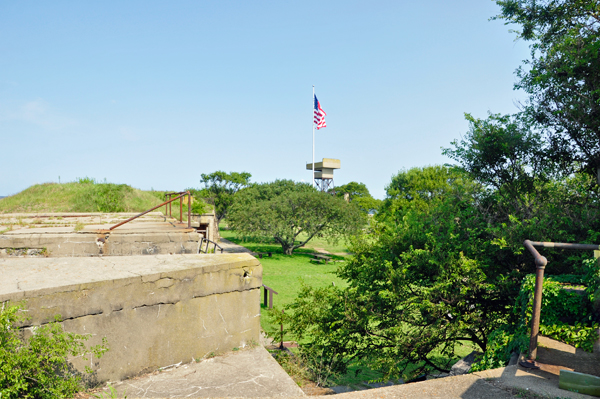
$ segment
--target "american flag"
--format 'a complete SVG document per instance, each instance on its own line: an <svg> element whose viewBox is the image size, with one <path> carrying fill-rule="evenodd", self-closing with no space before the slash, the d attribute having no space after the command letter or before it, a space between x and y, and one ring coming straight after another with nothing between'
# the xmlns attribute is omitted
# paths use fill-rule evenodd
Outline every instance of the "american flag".
<svg viewBox="0 0 600 399"><path fill-rule="evenodd" d="M326 127L326 123L325 118L326 114L322 108L315 94L314 96L314 122L317 126L317 131L318 129Z"/></svg>

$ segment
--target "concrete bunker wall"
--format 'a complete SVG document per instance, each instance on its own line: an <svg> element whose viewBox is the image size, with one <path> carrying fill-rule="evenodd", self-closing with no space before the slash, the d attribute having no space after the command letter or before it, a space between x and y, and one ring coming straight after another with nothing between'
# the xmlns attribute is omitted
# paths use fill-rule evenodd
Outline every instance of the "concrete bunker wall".
<svg viewBox="0 0 600 399"><path fill-rule="evenodd" d="M39 325L52 321L56 314L61 314L65 331L92 335L88 345L99 344L103 336L107 338L110 349L101 359L72 359L74 366L82 371L85 365L93 367L96 382L120 380L170 365L202 358L212 352L218 353L259 341L260 315L260 287L262 283L262 267L257 259L247 254L225 254L221 255L170 255L80 258L0 258L0 302L25 302L29 320L24 327Z"/></svg>
<svg viewBox="0 0 600 399"><path fill-rule="evenodd" d="M22 248L44 250L50 257L84 257L104 255L115 256L175 254L197 253L200 235L194 231L167 232L123 233L117 230L109 235L100 233L76 233L72 232L60 233L39 233L35 232L24 234L8 234L0 235L0 258L9 256L11 250Z"/></svg>

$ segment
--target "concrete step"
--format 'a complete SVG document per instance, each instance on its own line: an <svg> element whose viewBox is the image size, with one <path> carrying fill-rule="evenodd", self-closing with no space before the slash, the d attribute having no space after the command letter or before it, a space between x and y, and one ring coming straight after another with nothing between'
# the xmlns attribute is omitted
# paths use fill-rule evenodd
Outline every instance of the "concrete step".
<svg viewBox="0 0 600 399"><path fill-rule="evenodd" d="M262 346L243 350L185 365L181 365L134 379L112 384L120 397L135 398L186 398L246 397L263 398L280 397L297 398L306 397L296 384ZM516 366L507 367L464 375L433 379L425 381L336 394L335 399L436 398L493 399L554 397L579 399L592 397L564 390L558 388L558 376L539 370L525 370ZM325 398L325 396L312 396L316 398ZM111 391L104 389L106 394Z"/></svg>
<svg viewBox="0 0 600 399"><path fill-rule="evenodd" d="M243 348L237 351L187 364L169 368L136 378L110 384L115 388L119 397L138 398L228 397L303 397L304 394L297 384L286 373L272 356L261 345L250 348ZM109 394L111 389L105 388L103 394Z"/></svg>

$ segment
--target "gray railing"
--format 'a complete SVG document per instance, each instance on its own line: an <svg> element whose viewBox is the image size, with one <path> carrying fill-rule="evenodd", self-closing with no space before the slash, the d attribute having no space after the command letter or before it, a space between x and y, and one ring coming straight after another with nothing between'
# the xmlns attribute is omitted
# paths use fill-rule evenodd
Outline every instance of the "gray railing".
<svg viewBox="0 0 600 399"><path fill-rule="evenodd" d="M198 243L198 249L197 253L203 252L204 253L209 253L209 248L211 244L213 246L212 251L212 253L216 253L218 249L222 254L223 252L223 248L219 246L216 242L210 240L202 236ZM206 244L206 246L204 249L204 244Z"/></svg>

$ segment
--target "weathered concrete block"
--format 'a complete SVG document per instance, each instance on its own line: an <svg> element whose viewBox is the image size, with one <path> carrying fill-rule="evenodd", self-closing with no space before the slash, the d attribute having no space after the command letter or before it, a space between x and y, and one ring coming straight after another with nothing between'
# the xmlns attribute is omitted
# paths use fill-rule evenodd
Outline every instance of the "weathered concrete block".
<svg viewBox="0 0 600 399"><path fill-rule="evenodd" d="M473 351L468 355L460 360L452 366L449 376L454 376L458 375L467 374L470 370L477 357L481 356L481 352Z"/></svg>
<svg viewBox="0 0 600 399"><path fill-rule="evenodd" d="M170 254L191 254L197 252L198 241L200 237L197 232L155 232L133 233L111 233L106 240L103 234L70 232L57 234L58 233L29 234L21 233L0 235L0 249L27 248L47 249L47 253L52 257L97 256L103 255L122 256ZM103 238L105 242L98 242L99 238ZM0 256L4 257L9 255L2 253Z"/></svg>
<svg viewBox="0 0 600 399"><path fill-rule="evenodd" d="M247 254L228 254L224 255L174 255L78 258L0 258L0 301L18 302L24 300L30 318L24 327L43 324L53 320L56 314L62 315L65 330L85 334L92 334L89 344L97 344L106 336L111 349L103 358L91 360L84 365L82 359L72 359L76 368L82 371L86 364L94 369L96 381L118 380L179 362L187 362L213 352L217 353L258 341L260 324L260 287L262 283L262 268L257 259Z"/></svg>

